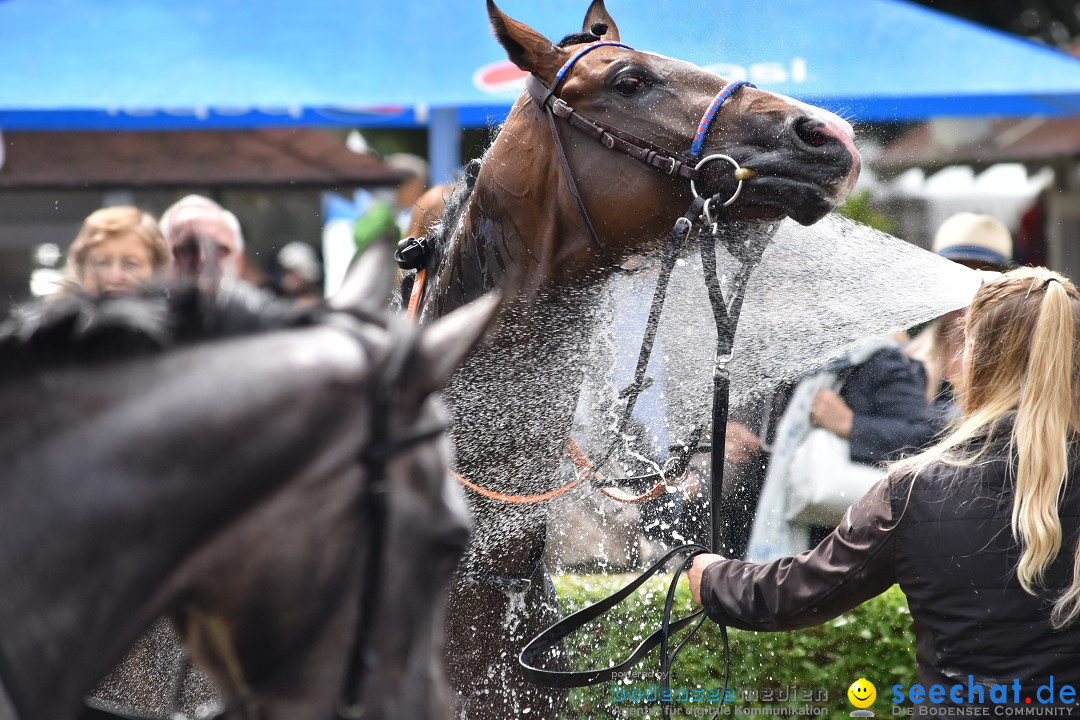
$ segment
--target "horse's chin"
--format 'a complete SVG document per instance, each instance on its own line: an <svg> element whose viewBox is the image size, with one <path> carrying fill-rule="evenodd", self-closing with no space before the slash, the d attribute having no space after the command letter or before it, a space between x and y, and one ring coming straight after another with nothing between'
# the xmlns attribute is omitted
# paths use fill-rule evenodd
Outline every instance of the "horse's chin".
<svg viewBox="0 0 1080 720"><path fill-rule="evenodd" d="M843 195L806 181L795 181L779 182L775 180L755 186L750 186L743 191L744 199L736 204L735 217L740 220L773 220L788 217L805 226L811 225L819 221L839 205L842 200Z"/></svg>

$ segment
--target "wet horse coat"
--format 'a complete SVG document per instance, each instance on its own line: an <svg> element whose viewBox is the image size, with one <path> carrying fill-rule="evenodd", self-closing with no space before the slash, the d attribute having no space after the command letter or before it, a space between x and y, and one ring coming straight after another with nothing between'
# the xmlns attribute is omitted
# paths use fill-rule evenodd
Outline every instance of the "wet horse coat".
<svg viewBox="0 0 1080 720"><path fill-rule="evenodd" d="M524 296L506 309L492 343L473 355L447 389L458 453L456 469L468 480L502 493L529 495L552 489L584 373L581 363L592 327L595 293L629 255L657 253L674 222L691 203L690 183L614 151L559 120L554 125L565 149L566 163L561 163L544 108L523 93L476 171L451 199L440 239L425 269L430 278L418 315L426 323L502 284L509 273L522 276ZM559 616L542 567L544 514L538 506L509 505L469 493L476 524L475 537L451 594L448 615L448 669L469 718L506 718L527 710L550 718L559 700L524 683L513 661L524 642ZM724 79L677 60L612 45L596 46L568 67L574 54L601 38L588 33L604 30L603 41L619 41L618 29L600 0L592 2L581 33L557 46L487 2L492 24L510 59L579 112L676 152L686 152L705 109L727 84ZM723 152L758 174L745 182L739 199L725 214L725 221L789 217L812 224L843 200L859 173L859 160L848 124L830 114L764 91L742 87L722 105L704 139L703 155ZM697 181L702 194L730 193L736 187L727 162L711 162ZM583 210L579 210L565 175L574 177Z"/></svg>
<svg viewBox="0 0 1080 720"><path fill-rule="evenodd" d="M68 718L81 698L155 617L174 613L198 663L209 672L235 712L262 718L331 717L344 696L359 694L367 717L447 717L447 702L436 667L441 645L440 595L468 534L463 505L445 476L446 452L436 435L443 424L429 397L477 339L494 306L475 306L418 335L364 319L385 295L387 268L368 262L358 268L333 312L311 312L269 303L250 293L176 289L149 298L73 299L51 306L37 319L7 326L0 335L0 469L0 719ZM366 513L378 488L384 497L380 546L389 554L375 583L367 573L378 556ZM387 449L385 480L374 486L370 458ZM359 633L362 664L351 673L349 660Z"/></svg>

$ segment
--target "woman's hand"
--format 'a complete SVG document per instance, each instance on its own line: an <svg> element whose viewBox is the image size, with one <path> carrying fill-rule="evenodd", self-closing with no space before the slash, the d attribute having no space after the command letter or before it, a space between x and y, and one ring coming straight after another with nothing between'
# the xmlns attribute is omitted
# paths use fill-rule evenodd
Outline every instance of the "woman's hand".
<svg viewBox="0 0 1080 720"><path fill-rule="evenodd" d="M690 585L690 589L694 603L701 607L700 589L702 574L706 567L725 558L716 554L701 554L693 557L693 562L687 573Z"/></svg>

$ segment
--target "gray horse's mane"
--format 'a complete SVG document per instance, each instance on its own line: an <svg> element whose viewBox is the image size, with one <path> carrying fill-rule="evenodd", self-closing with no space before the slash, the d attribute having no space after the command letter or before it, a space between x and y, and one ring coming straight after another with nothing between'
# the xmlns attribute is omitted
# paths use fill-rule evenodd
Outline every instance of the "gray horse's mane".
<svg viewBox="0 0 1080 720"><path fill-rule="evenodd" d="M0 378L69 365L106 362L162 352L171 348L217 338L249 334L280 328L305 326L317 322L323 311L280 300L248 285L240 283L211 292L198 288L193 282L148 288L135 294L97 297L75 295L25 306L0 326Z"/></svg>

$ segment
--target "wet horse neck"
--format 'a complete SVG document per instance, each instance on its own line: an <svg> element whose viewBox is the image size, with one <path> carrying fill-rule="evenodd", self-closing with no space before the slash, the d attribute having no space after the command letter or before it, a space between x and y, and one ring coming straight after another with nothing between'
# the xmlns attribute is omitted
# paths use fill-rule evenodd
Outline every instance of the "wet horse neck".
<svg viewBox="0 0 1080 720"><path fill-rule="evenodd" d="M453 416L452 426L460 472L476 481L510 493L531 494L552 484L569 430L584 376L585 363L594 326L597 287L560 293L520 312L511 306L492 342L476 352L456 374L445 395Z"/></svg>
<svg viewBox="0 0 1080 720"><path fill-rule="evenodd" d="M598 251L571 196L551 142L547 122L529 105L512 115L486 155L467 205L457 221L438 269L424 316L440 316L503 284L508 277L520 277L521 295L503 314L495 336L458 371L446 394L454 419L452 425L459 471L471 479L509 493L531 494L553 485L584 377L584 364L596 319L596 297L621 258L619 252ZM657 236L647 222L634 228L643 237L622 236L623 247L642 247ZM578 184L583 193L598 194L602 189ZM582 155L580 165L586 168L591 157ZM600 155L608 163L613 156Z"/></svg>

